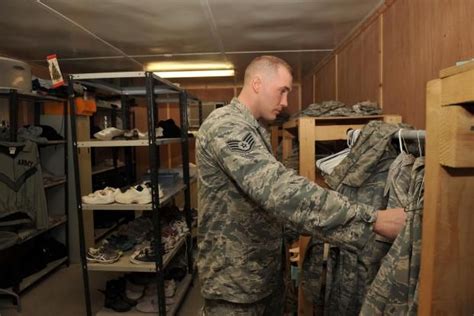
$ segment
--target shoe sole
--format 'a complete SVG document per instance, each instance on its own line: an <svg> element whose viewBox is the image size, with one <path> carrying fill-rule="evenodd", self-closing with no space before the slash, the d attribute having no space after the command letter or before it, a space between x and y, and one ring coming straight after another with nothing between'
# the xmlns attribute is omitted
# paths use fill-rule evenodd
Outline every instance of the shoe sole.
<svg viewBox="0 0 474 316"><path fill-rule="evenodd" d="M103 260L92 258L86 258L88 263L98 263L111 264L117 262L120 258L120 257L116 259L104 260Z"/></svg>

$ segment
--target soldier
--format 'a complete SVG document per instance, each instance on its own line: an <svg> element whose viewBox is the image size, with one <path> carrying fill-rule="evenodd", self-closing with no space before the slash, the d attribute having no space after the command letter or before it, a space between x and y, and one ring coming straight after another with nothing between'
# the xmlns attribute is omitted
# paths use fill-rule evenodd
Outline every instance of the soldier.
<svg viewBox="0 0 474 316"><path fill-rule="evenodd" d="M201 126L197 140L197 159L199 179L198 199L199 207L198 235L199 247L197 262L202 294L205 300L202 315L283 315L282 267L283 225L287 225L299 233L311 235L338 246L356 250L362 248L369 238L375 232L390 239L395 238L405 222L404 209L393 209L389 212L380 212L367 205L351 204L339 193L321 188L307 179L286 168L273 157L268 133L258 120L272 121L287 105L287 98L292 86L291 68L284 60L271 56L263 56L255 58L246 69L243 88L239 96L233 99L229 105L213 111Z"/></svg>

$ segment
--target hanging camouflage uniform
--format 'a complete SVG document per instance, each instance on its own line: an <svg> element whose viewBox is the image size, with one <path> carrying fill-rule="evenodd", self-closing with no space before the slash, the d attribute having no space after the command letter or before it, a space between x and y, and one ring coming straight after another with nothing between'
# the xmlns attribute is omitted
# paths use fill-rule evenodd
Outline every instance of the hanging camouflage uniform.
<svg viewBox="0 0 474 316"><path fill-rule="evenodd" d="M416 315L418 304L418 278L420 267L422 226L423 194L424 158L417 158L414 163L412 168L409 186L406 191L407 199L406 209L407 211L407 218L405 226L397 237L387 255L384 259L378 273L371 286L367 294L361 310L361 315Z"/></svg>
<svg viewBox="0 0 474 316"><path fill-rule="evenodd" d="M380 210L386 209L388 199L384 195L384 191L389 167L398 154L391 142L391 137L402 126L388 124L378 121L372 121L365 126L348 156L335 168L333 173L325 179L330 187L347 196L352 201L370 205ZM332 245L328 259L327 270L326 299L325 309L327 315L358 315L366 291L377 272L382 258L390 248L390 244L379 240L374 234L362 250L353 251ZM318 259L308 258L304 260L311 260L311 264L304 265L308 271L315 264L320 264Z"/></svg>

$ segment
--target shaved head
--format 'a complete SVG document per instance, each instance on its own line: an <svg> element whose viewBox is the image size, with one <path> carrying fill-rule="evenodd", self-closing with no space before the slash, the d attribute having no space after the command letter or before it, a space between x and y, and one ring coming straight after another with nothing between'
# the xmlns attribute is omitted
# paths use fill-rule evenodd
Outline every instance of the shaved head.
<svg viewBox="0 0 474 316"><path fill-rule="evenodd" d="M277 57L271 56L262 56L254 59L248 66L245 72L244 84L238 98L241 103L245 104L256 119L263 119L269 121L274 120L279 113L288 105L288 96L292 87L292 70L287 62Z"/></svg>
<svg viewBox="0 0 474 316"><path fill-rule="evenodd" d="M257 75L269 75L276 74L278 70L279 66L284 67L291 75L292 71L291 66L285 61L277 57L273 56L264 55L253 59L246 69L245 74L244 81L244 85L250 84L251 80Z"/></svg>

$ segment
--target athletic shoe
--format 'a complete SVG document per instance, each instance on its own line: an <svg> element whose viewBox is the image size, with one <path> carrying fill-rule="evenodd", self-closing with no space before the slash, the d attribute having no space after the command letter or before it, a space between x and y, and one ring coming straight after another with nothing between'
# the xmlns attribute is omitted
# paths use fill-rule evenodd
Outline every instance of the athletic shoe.
<svg viewBox="0 0 474 316"><path fill-rule="evenodd" d="M149 180L145 180L147 181L144 181L140 184L141 186L149 188L149 189L151 193L151 182ZM164 196L164 193L160 185L158 185L159 197L161 200Z"/></svg>
<svg viewBox="0 0 474 316"><path fill-rule="evenodd" d="M120 191L117 189L109 187L107 187L102 190L98 190L94 192L82 197L82 202L88 204L107 204L114 203L115 201L115 195Z"/></svg>
<svg viewBox="0 0 474 316"><path fill-rule="evenodd" d="M117 203L128 204L147 204L152 202L151 190L145 186L137 185L138 186L131 187L124 193L120 191L115 196L115 200Z"/></svg>
<svg viewBox="0 0 474 316"><path fill-rule="evenodd" d="M158 137L163 137L163 128L159 127L158 127L156 128L155 129L155 136ZM142 134L143 135L138 137L141 139L147 139L148 137L148 132L146 132Z"/></svg>
<svg viewBox="0 0 474 316"><path fill-rule="evenodd" d="M170 298L174 297L176 290L176 283L173 279L171 280L165 280L165 296L166 298ZM157 285L156 283L152 283L147 286L144 293L144 298L154 296L158 295L157 294Z"/></svg>
<svg viewBox="0 0 474 316"><path fill-rule="evenodd" d="M147 299L143 299L136 305L136 309L141 312L146 313L158 313L159 310L158 305L157 298L151 297ZM166 307L166 311L170 310L169 309L168 304Z"/></svg>
<svg viewBox="0 0 474 316"><path fill-rule="evenodd" d="M111 140L115 137L120 136L124 134L124 131L120 129L113 127L108 127L110 128L106 128L98 132L93 135L94 137L100 140Z"/></svg>
<svg viewBox="0 0 474 316"><path fill-rule="evenodd" d="M122 252L108 247L100 246L102 247L96 248L89 248L87 254L86 258L89 263L99 263L110 264L115 262L118 261L122 254Z"/></svg>
<svg viewBox="0 0 474 316"><path fill-rule="evenodd" d="M131 281L127 280L126 285L126 297L132 300L137 300L143 297L145 289L145 286L132 283Z"/></svg>
<svg viewBox="0 0 474 316"><path fill-rule="evenodd" d="M156 259L154 250L152 246L146 246L144 247L136 250L130 257L130 262L135 264L154 263Z"/></svg>
<svg viewBox="0 0 474 316"><path fill-rule="evenodd" d="M123 135L125 139L143 139L147 137L145 133L143 133L139 130L136 128L131 130L125 131Z"/></svg>

